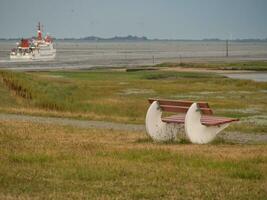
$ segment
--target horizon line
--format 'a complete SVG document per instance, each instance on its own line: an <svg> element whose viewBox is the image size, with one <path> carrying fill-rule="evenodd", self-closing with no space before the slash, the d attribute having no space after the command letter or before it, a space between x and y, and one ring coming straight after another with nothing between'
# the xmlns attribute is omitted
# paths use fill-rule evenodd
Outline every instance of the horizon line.
<svg viewBox="0 0 267 200"><path fill-rule="evenodd" d="M93 35L80 37L51 37L54 38L56 40L87 40L91 41L104 40L136 40L151 41L155 40L162 41L227 41L225 40L232 41L239 41L254 40L263 41L267 40L267 36L266 38L237 38L233 39L221 38L204 38L200 39L180 38L160 38L150 38L146 36L141 36L133 35L129 34L129 35L122 36L116 35L112 37L102 37ZM0 36L0 40L15 40L23 38L26 38L24 37L19 37L5 38L1 38ZM30 36L32 37L25 37L29 39L31 38L35 38L35 36Z"/></svg>

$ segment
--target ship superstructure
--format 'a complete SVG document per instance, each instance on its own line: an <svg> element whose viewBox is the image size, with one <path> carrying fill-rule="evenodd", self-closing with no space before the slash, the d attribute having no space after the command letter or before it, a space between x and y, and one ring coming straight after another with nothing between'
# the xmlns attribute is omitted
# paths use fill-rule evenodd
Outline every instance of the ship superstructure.
<svg viewBox="0 0 267 200"><path fill-rule="evenodd" d="M56 50L54 46L52 38L48 35L47 35L43 38L41 29L41 25L39 21L37 28L37 36L36 38L28 39L22 39L18 44L17 42L17 47L11 50L10 57L11 60L50 60L55 58L56 54Z"/></svg>

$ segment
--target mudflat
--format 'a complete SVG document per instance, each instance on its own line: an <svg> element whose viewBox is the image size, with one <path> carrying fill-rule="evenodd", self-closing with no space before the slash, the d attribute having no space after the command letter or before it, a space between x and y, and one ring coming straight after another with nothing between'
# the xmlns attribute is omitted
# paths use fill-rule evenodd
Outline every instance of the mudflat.
<svg viewBox="0 0 267 200"><path fill-rule="evenodd" d="M217 62L244 61L267 60L267 42L230 42L229 47L229 57L226 57L226 53L225 42L221 41L160 41L138 42L91 42L81 41L65 42L59 41L54 43L57 50L57 55L55 60L51 61L19 62L11 62L9 59L9 51L16 46L16 41L0 41L0 68L25 69L37 70L40 69L74 69L98 67L110 67L133 66L151 65L166 62Z"/></svg>

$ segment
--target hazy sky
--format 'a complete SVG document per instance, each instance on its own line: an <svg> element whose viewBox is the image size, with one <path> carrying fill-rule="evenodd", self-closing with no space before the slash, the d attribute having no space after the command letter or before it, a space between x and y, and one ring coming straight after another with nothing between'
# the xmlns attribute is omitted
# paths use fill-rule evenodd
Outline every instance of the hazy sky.
<svg viewBox="0 0 267 200"><path fill-rule="evenodd" d="M0 38L25 37L29 37L35 34L36 25L39 20L44 24L44 29L55 37L81 37L93 35L103 37L124 36L129 35L146 36L150 38L187 39L219 38L223 39L228 38L267 38L267 0L41 0L0 0Z"/></svg>

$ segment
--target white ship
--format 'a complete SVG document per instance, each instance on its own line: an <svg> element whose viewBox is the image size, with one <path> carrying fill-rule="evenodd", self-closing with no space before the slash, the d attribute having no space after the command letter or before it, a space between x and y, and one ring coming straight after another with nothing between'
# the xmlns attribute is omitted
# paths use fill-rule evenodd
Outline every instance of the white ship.
<svg viewBox="0 0 267 200"><path fill-rule="evenodd" d="M37 34L37 38L27 39L22 39L19 44L18 42L17 44L17 48L12 49L10 55L10 59L13 60L26 60L24 61L33 60L51 60L55 58L56 54L56 50L53 46L53 42L52 38L48 35L46 35L43 39L41 28L40 22L39 21L37 28L38 26Z"/></svg>

